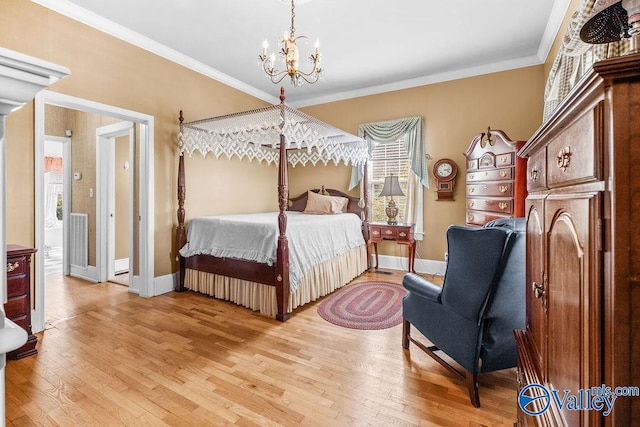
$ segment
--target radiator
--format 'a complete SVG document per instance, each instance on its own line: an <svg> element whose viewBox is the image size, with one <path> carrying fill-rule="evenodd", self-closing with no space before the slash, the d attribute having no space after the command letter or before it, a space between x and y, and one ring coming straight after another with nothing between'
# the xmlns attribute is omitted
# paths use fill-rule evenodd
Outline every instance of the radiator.
<svg viewBox="0 0 640 427"><path fill-rule="evenodd" d="M88 265L88 214L78 213L70 213L70 236L69 253L70 265L82 268L86 268Z"/></svg>

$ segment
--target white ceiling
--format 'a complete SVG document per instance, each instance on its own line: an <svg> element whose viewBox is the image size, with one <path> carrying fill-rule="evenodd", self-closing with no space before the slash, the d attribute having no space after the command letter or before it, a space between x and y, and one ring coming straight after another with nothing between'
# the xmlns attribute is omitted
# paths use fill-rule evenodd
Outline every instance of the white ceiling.
<svg viewBox="0 0 640 427"><path fill-rule="evenodd" d="M285 87L288 102L295 106L304 106L544 63L571 0L445 0L297 0L295 21L296 35L309 37L308 47L301 47L301 58L308 58L316 38L320 40L325 72L323 78L313 85L307 84L294 88L287 79L277 85L270 82L258 66L257 58L264 40L268 39L271 52L277 44L277 40L290 26L290 2L284 0L32 0L40 4L184 65L269 102L276 103L280 85Z"/></svg>

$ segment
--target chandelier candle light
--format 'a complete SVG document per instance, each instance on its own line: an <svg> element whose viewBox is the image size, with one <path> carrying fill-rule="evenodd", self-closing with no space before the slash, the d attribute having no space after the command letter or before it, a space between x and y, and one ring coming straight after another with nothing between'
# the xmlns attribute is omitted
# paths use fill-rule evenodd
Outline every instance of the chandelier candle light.
<svg viewBox="0 0 640 427"><path fill-rule="evenodd" d="M397 224L396 218L398 214L398 209L394 200L393 201L393 196L405 196L402 190L397 176L391 175L387 177L386 176L383 188L379 195L380 196L389 196L391 197L386 208L385 212L388 218L387 223L391 225Z"/></svg>
<svg viewBox="0 0 640 427"><path fill-rule="evenodd" d="M305 82L312 84L318 81L321 76L322 70L322 55L319 50L319 41L316 41L315 48L309 59L313 66L312 71L305 73L299 69L299 60L300 54L296 43L297 39L306 38L306 36L295 36L295 27L294 23L295 13L295 7L294 0L291 0L291 26L289 32L285 32L284 36L280 38L280 53L283 58L286 65L286 69L281 71L275 68L275 52L267 56L268 43L266 39L262 46L262 52L259 56L260 63L264 71L273 83L277 84L283 80L287 75L291 78L291 82L294 87L302 84Z"/></svg>

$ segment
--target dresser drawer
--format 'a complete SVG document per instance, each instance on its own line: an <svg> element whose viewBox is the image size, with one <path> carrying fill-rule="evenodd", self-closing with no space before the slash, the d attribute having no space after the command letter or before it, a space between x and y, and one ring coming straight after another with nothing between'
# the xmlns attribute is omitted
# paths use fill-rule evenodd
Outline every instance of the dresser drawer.
<svg viewBox="0 0 640 427"><path fill-rule="evenodd" d="M478 159L467 159L467 170L469 171L478 169Z"/></svg>
<svg viewBox="0 0 640 427"><path fill-rule="evenodd" d="M23 315L30 309L29 301L26 294L18 297L8 298L7 302L4 306L5 313L7 317L11 318L16 316Z"/></svg>
<svg viewBox="0 0 640 427"><path fill-rule="evenodd" d="M472 184L467 184L467 196L488 196L509 197L513 196L513 182L505 182L503 183L494 183Z"/></svg>
<svg viewBox="0 0 640 427"><path fill-rule="evenodd" d="M492 220L502 218L509 218L512 216L507 215L503 215L496 213L492 213L479 211L467 210L466 215L466 223L468 224L481 226Z"/></svg>
<svg viewBox="0 0 640 427"><path fill-rule="evenodd" d="M490 181L509 180L513 180L513 168L501 168L503 169L498 169L482 171L479 171L467 173L467 183L474 183L480 181Z"/></svg>
<svg viewBox="0 0 640 427"><path fill-rule="evenodd" d="M20 275L8 275L7 280L7 296L9 298L25 294L29 291L28 286L29 286L28 277L25 273Z"/></svg>
<svg viewBox="0 0 640 427"><path fill-rule="evenodd" d="M399 227L397 230L397 240L400 241L408 241L412 240L412 236L411 227Z"/></svg>
<svg viewBox="0 0 640 427"><path fill-rule="evenodd" d="M506 199L502 200L496 199L468 198L467 201L467 209L472 210L488 211L493 212L507 214L513 214L513 199Z"/></svg>
<svg viewBox="0 0 640 427"><path fill-rule="evenodd" d="M370 240L397 239L397 228L393 227L380 226L370 225Z"/></svg>
<svg viewBox="0 0 640 427"><path fill-rule="evenodd" d="M596 123L597 112L600 108L589 111L572 124L548 145L547 152L547 182L549 189L573 184L599 180L599 174L598 166L600 158L598 147L602 145L597 129L601 129L601 125Z"/></svg>
<svg viewBox="0 0 640 427"><path fill-rule="evenodd" d="M542 190L546 188L546 147L545 147L530 156L527 162L527 187L528 191Z"/></svg>
<svg viewBox="0 0 640 427"><path fill-rule="evenodd" d="M27 265L25 257L19 257L15 258L8 258L6 267L7 269L7 273L8 277L15 275L22 274L26 273L26 265Z"/></svg>
<svg viewBox="0 0 640 427"><path fill-rule="evenodd" d="M28 317L25 315L18 315L10 318L15 324L22 328L26 330L28 330L29 326L28 321Z"/></svg>
<svg viewBox="0 0 640 427"><path fill-rule="evenodd" d="M478 169L493 168L502 168L515 165L515 152L510 152L508 153L497 154L491 153L486 153L479 159L478 163Z"/></svg>

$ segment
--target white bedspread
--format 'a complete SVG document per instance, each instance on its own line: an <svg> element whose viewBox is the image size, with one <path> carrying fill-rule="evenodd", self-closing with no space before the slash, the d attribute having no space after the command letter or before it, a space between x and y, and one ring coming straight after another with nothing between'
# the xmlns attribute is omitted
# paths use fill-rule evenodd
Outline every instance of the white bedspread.
<svg viewBox="0 0 640 427"><path fill-rule="evenodd" d="M223 257L244 259L273 265L276 260L276 251L278 232L278 212L214 216L194 218L189 222L187 232L187 244L180 250L180 254L184 257L200 254L205 254ZM365 244L361 229L361 220L357 215L348 213L331 215L315 215L298 212L287 212L287 238L289 242L290 268L290 290L294 293L305 272L315 265L342 254L354 248Z"/></svg>

